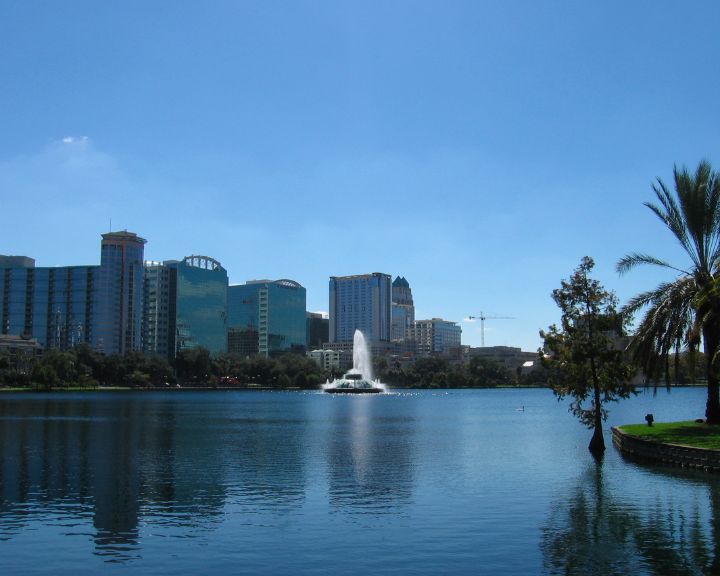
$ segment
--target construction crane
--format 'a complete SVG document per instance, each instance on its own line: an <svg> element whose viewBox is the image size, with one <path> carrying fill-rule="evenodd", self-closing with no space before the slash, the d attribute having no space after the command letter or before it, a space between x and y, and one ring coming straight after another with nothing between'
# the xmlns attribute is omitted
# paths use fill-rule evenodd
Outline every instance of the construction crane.
<svg viewBox="0 0 720 576"><path fill-rule="evenodd" d="M514 319L514 317L498 316L485 316L481 310L478 316L469 316L468 319L472 320L476 319L480 319L481 323L481 346L485 347L484 325L485 319Z"/></svg>

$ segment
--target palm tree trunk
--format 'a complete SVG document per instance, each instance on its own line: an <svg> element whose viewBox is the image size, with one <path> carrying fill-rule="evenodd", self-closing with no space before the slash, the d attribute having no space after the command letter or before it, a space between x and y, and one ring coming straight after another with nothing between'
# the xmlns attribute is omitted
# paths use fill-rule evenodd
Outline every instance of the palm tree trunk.
<svg viewBox="0 0 720 576"><path fill-rule="evenodd" d="M715 321L708 321L703 327L703 336L707 370L707 388L706 423L715 425L720 424L720 395L718 374L714 366L715 355L717 354L720 347L720 325Z"/></svg>

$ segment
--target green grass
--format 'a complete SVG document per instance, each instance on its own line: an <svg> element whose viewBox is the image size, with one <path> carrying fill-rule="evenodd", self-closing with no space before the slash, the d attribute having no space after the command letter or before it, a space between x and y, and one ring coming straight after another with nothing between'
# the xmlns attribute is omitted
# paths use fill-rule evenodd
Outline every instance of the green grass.
<svg viewBox="0 0 720 576"><path fill-rule="evenodd" d="M651 428L645 424L625 425L618 427L628 435L644 439L667 443L677 444L700 448L720 450L720 426L709 426L703 423L697 423L693 421L686 421L682 422L662 423L655 422Z"/></svg>

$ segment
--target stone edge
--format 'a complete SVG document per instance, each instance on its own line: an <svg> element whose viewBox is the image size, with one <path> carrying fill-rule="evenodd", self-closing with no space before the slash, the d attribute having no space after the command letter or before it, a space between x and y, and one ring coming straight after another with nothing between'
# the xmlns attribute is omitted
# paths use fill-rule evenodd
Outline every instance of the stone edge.
<svg viewBox="0 0 720 576"><path fill-rule="evenodd" d="M638 438L628 435L617 427L612 427L613 444L623 454L637 460L642 461L660 463L667 465L700 470L707 472L720 473L720 450L705 449L672 444L667 444Z"/></svg>

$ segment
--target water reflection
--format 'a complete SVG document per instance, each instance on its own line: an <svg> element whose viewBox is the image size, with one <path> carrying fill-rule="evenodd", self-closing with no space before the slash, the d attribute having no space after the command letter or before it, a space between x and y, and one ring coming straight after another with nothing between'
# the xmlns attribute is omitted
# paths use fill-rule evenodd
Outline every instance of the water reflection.
<svg viewBox="0 0 720 576"><path fill-rule="evenodd" d="M690 478L683 478L683 472L671 473L661 481L668 484L661 496L655 496L653 501L642 504L620 485L606 486L602 462L595 462L587 468L569 494L560 495L554 505L548 521L543 530L542 549L545 567L550 574L614 575L639 574L675 576L720 574L718 551L720 501L715 478L694 475ZM673 496L673 484L690 481L696 484L700 500L680 501ZM659 469L653 473L664 474Z"/></svg>
<svg viewBox="0 0 720 576"><path fill-rule="evenodd" d="M415 428L414 418L390 414L383 411L386 399L374 397L342 397L333 400L332 430L327 450L328 486L330 504L337 510L365 514L382 514L396 511L398 506L406 505L411 499L413 487L413 436Z"/></svg>
<svg viewBox="0 0 720 576"><path fill-rule="evenodd" d="M58 516L54 524L66 534L78 535L78 524L92 517L95 552L113 561L137 558L139 547L139 524L144 513L148 522L168 523L174 526L205 524L214 515L219 515L225 500L225 490L219 433L205 422L187 420L182 427L177 427L176 402L139 402L135 399L118 397L106 401L90 400L44 399L31 398L0 402L0 495L1 537L6 539L22 530L25 516L45 520Z"/></svg>
<svg viewBox="0 0 720 576"><path fill-rule="evenodd" d="M123 561L140 556L140 525L163 529L168 536L186 537L212 529L221 522L230 496L241 514L263 508L277 515L301 507L305 497L306 421L302 408L295 405L293 418L282 413L282 404L276 400L252 403L247 414L237 413L238 403L225 405L220 395L200 395L188 402L188 394L179 400L172 396L116 395L109 397L27 395L0 400L0 540L19 535L29 522L48 521L65 535L81 535L83 530L77 526L92 524L95 553L111 561Z"/></svg>
<svg viewBox="0 0 720 576"><path fill-rule="evenodd" d="M0 529L6 573L41 573L49 564L57 574L95 573L107 562L125 563L141 573L165 573L169 562L182 573L226 574L241 569L248 573L297 574L411 573L420 575L486 573L521 574L565 574L717 574L720 477L656 473L623 461L610 450L602 467L586 466L587 453L576 424L546 391L512 391L460 392L439 396L428 393L360 398L334 398L330 395L250 392L0 395ZM628 405L627 414L661 413L680 404L677 392L671 400L641 409ZM701 390L684 393L689 400L704 399ZM521 416L514 409L519 403L529 407Z"/></svg>
<svg viewBox="0 0 720 576"><path fill-rule="evenodd" d="M295 407L301 413L283 414L274 403L260 404L253 409L252 416L234 420L232 428L237 438L232 444L231 456L233 460L231 471L233 495L246 507L262 503L277 512L287 512L301 507L305 497L306 474L305 469L308 447L306 443L306 421L300 405Z"/></svg>

